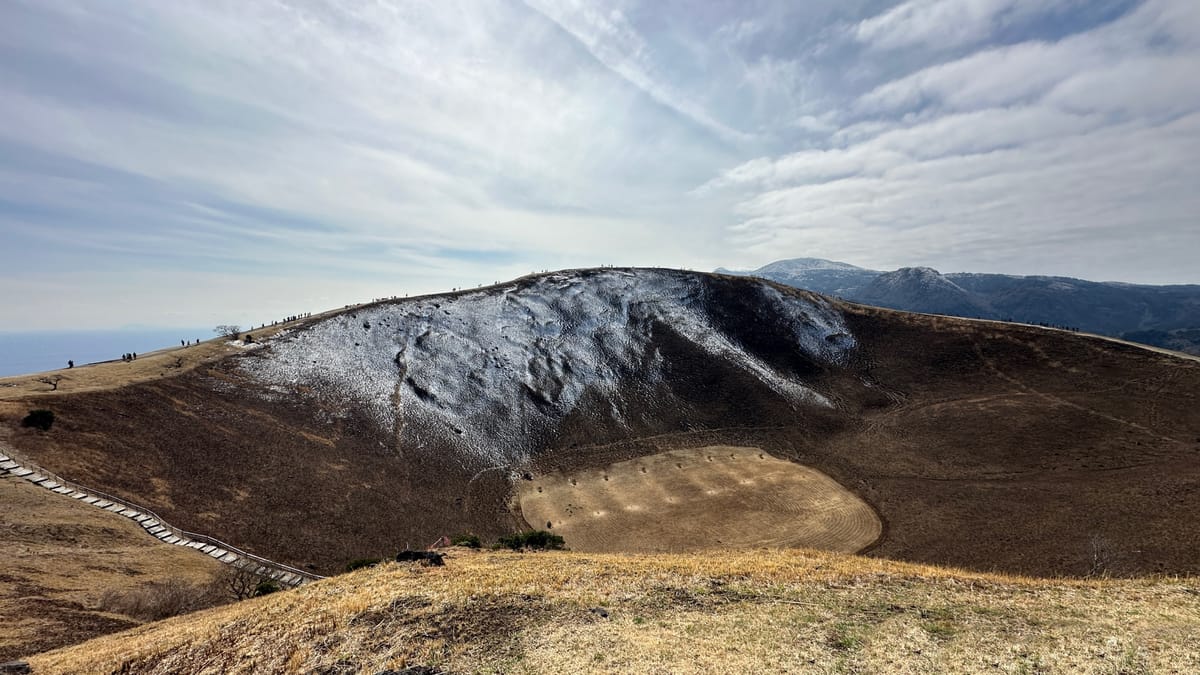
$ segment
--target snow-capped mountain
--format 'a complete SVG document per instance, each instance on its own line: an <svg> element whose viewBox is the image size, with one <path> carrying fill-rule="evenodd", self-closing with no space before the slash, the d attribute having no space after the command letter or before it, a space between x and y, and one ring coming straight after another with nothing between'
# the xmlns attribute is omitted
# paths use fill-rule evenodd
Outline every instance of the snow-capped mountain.
<svg viewBox="0 0 1200 675"><path fill-rule="evenodd" d="M726 379L741 382L790 405L829 406L829 400L804 377L843 362L855 343L838 311L824 298L761 284L732 287L720 278L668 270L607 269L548 274L486 289L452 295L385 302L335 316L272 341L268 348L244 359L242 368L278 394L305 392L317 397L353 403L385 430L396 433L406 448L451 444L468 463L511 466L529 459L530 445L553 435L562 421L572 415L603 415L618 425L635 426L644 409L688 405L684 372L698 364L733 371Z"/></svg>

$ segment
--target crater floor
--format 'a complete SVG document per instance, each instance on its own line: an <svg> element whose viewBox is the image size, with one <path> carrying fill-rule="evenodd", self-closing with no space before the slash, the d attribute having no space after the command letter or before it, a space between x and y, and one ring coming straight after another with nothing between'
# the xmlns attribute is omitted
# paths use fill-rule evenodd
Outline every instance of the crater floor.
<svg viewBox="0 0 1200 675"><path fill-rule="evenodd" d="M604 468L568 473L555 472L519 482L519 503L524 519L537 529L545 528L564 537L571 550L590 552L677 552L726 547L801 547L853 553L873 543L883 530L879 519L869 505L826 475L811 468L780 459L753 447L708 446L674 450L613 464Z"/></svg>

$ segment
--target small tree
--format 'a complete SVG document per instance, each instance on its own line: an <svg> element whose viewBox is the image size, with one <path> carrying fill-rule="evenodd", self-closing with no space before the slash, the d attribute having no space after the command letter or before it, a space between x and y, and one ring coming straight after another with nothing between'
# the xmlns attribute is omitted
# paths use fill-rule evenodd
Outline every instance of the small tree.
<svg viewBox="0 0 1200 675"><path fill-rule="evenodd" d="M239 601L248 598L266 594L280 590L280 586L273 580L255 571L252 564L241 566L231 563L217 578L215 583L221 592ZM267 587L272 587L269 591Z"/></svg>
<svg viewBox="0 0 1200 675"><path fill-rule="evenodd" d="M214 328L214 332L223 337L226 337L232 339L237 339L241 331L239 325L219 325Z"/></svg>
<svg viewBox="0 0 1200 675"><path fill-rule="evenodd" d="M62 375L54 375L41 377L36 381L50 385L53 391L57 390L59 382L64 379Z"/></svg>

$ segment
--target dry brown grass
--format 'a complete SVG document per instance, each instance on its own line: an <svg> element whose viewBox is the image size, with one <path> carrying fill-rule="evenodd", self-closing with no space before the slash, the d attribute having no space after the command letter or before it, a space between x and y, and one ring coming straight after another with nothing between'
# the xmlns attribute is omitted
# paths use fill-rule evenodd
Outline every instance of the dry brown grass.
<svg viewBox="0 0 1200 675"><path fill-rule="evenodd" d="M64 394L101 391L175 375L190 371L200 364L214 361L238 350L223 339L213 339L192 346L171 348L139 355L137 360L128 362L117 360L34 374L0 377L0 400L25 399ZM62 377L55 392L49 384L41 382L40 378L51 375Z"/></svg>
<svg viewBox="0 0 1200 675"><path fill-rule="evenodd" d="M554 472L518 483L520 508L525 519L539 529L544 525L563 537L573 550L595 552L681 552L712 548L799 547L855 553L875 541L882 532L881 523L870 506L824 474L803 465L779 459L755 447L707 446L663 452L594 469L571 472Z"/></svg>
<svg viewBox="0 0 1200 675"><path fill-rule="evenodd" d="M455 672L870 672L903 673L964 672L1069 672L1090 673L1195 672L1200 668L1200 650L1192 640L1200 628L1200 594L1193 580L1050 581L970 573L835 554L797 551L745 551L696 555L516 554L453 552L445 568L387 564L279 594L145 626L29 659L38 673L111 673L123 667L141 673L371 672L408 665L434 665Z"/></svg>
<svg viewBox="0 0 1200 675"><path fill-rule="evenodd" d="M105 594L111 599L145 593L148 585L166 583L202 586L225 566L196 551L160 543L130 520L37 487L20 478L0 478L0 661L34 651L73 643L134 625L142 619L137 616L101 608Z"/></svg>
<svg viewBox="0 0 1200 675"><path fill-rule="evenodd" d="M98 605L101 610L144 621L156 621L228 602L233 599L220 585L215 577L206 583L190 583L177 577L168 577L147 582L134 589L108 589L100 598ZM227 567L226 572L233 568Z"/></svg>

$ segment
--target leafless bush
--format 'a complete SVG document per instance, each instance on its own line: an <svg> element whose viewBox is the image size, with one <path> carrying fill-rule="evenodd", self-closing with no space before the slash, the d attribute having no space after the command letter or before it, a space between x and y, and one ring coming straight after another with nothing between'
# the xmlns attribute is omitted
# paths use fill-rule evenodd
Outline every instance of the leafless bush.
<svg viewBox="0 0 1200 675"><path fill-rule="evenodd" d="M99 608L105 611L120 614L144 621L155 621L221 604L223 599L214 589L212 584L193 584L180 579L167 579L147 583L133 589L119 590L113 589L104 593L99 600Z"/></svg>
<svg viewBox="0 0 1200 675"><path fill-rule="evenodd" d="M1115 555L1108 541L1102 536L1094 533L1089 540L1089 569L1088 576L1095 577L1107 576L1111 573Z"/></svg>
<svg viewBox="0 0 1200 675"><path fill-rule="evenodd" d="M228 565L218 574L213 583L213 591L227 600L241 600L270 592L265 589L269 586L275 590L279 590L278 584L268 577L255 571L250 563L244 566Z"/></svg>

